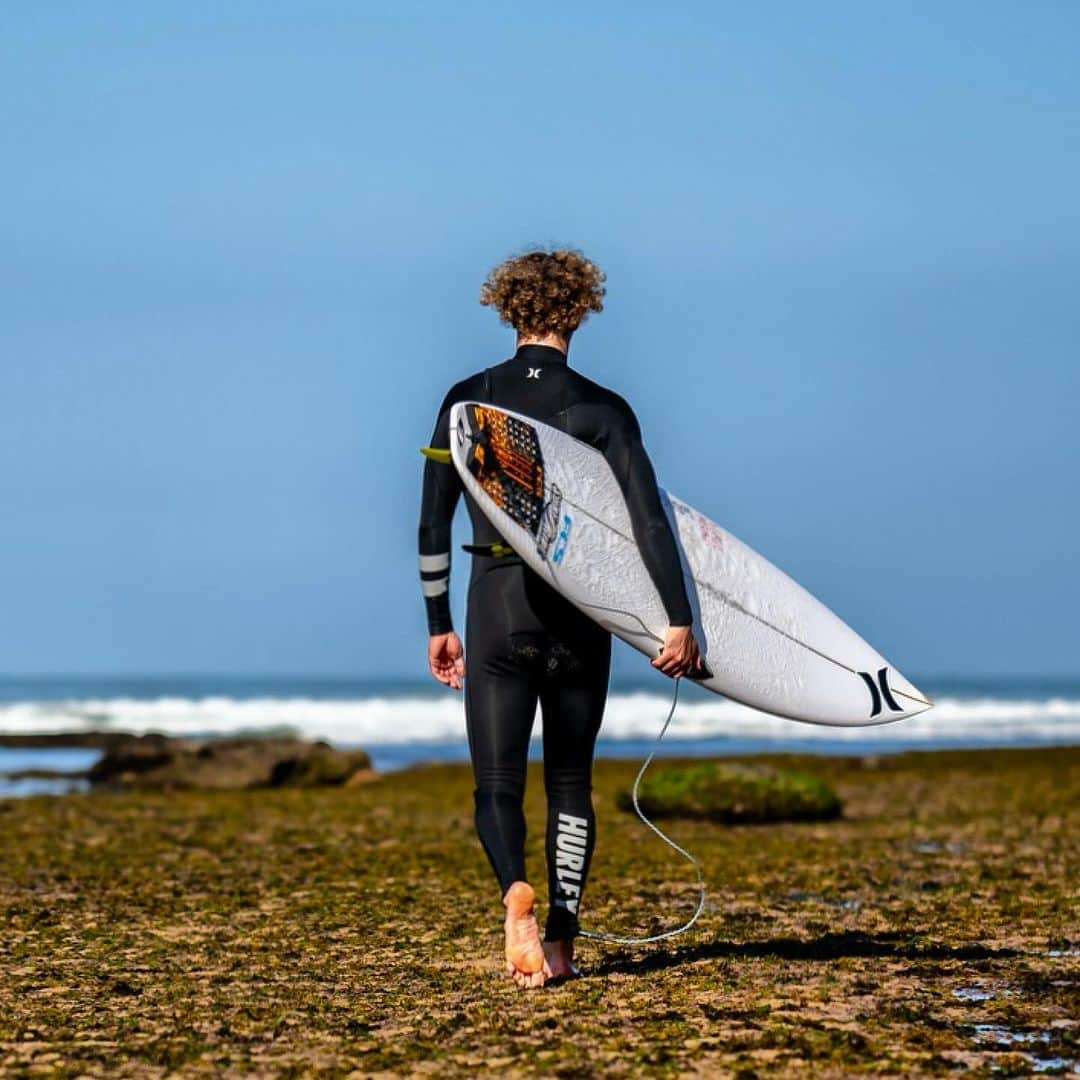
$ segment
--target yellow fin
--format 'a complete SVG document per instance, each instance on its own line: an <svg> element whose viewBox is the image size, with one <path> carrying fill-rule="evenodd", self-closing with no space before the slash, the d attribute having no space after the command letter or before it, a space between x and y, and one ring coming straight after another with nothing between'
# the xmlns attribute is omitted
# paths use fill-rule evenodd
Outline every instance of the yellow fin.
<svg viewBox="0 0 1080 1080"><path fill-rule="evenodd" d="M452 462L450 450L430 447L423 447L419 449L423 456L434 462L442 464L451 464Z"/></svg>

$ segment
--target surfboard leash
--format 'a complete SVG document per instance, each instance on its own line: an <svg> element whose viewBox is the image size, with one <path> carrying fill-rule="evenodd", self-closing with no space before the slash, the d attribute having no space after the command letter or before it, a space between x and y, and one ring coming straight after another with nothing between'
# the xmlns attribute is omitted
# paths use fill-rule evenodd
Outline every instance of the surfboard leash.
<svg viewBox="0 0 1080 1080"><path fill-rule="evenodd" d="M707 893L704 875L699 862L695 857L669 837L645 815L640 806L639 797L640 785L645 773L655 758L661 743L673 719L678 701L681 678L677 678L670 708L651 751L644 760L635 778L632 788L632 801L636 814L643 824L666 844L692 864L696 873L699 895L697 906L689 920L679 927L653 935L637 937L622 936L581 929L580 936L588 939L610 944L631 945L645 945L673 938L690 930L698 920L705 907Z"/></svg>

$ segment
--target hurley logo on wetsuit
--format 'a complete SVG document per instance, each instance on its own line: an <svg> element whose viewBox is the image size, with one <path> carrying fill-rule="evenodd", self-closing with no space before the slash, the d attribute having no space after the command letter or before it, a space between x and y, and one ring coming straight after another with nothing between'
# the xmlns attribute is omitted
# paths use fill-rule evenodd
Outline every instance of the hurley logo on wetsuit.
<svg viewBox="0 0 1080 1080"><path fill-rule="evenodd" d="M526 378L533 379L539 380L543 368L528 368Z"/></svg>
<svg viewBox="0 0 1080 1080"><path fill-rule="evenodd" d="M555 899L555 904L576 914L581 893L581 885L587 849L588 827L587 819L560 811L558 818L556 845L556 875L561 895Z"/></svg>

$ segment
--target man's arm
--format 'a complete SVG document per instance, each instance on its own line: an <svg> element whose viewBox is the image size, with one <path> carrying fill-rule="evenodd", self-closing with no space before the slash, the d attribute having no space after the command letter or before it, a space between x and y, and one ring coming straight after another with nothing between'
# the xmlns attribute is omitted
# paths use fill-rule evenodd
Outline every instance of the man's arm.
<svg viewBox="0 0 1080 1080"><path fill-rule="evenodd" d="M637 420L629 406L624 404L611 423L605 445L601 446L620 486L627 504L634 536L648 571L660 595L671 626L689 627L694 619L686 589L679 552L671 526L663 508L654 471L643 444Z"/></svg>
<svg viewBox="0 0 1080 1080"><path fill-rule="evenodd" d="M452 518L462 491L461 481L454 466L427 459L424 469L418 540L420 578L430 636L428 652L429 665L435 679L460 690L464 667L461 643L454 632L449 599ZM449 450L449 409L456 398L453 390L444 401L429 446L438 449Z"/></svg>
<svg viewBox="0 0 1080 1080"><path fill-rule="evenodd" d="M699 649L692 630L693 614L686 588L679 551L670 523L664 511L654 471L643 444L637 419L628 404L616 397L597 443L611 466L626 501L634 537L650 576L659 593L669 624L659 655L652 661L652 665L671 677L692 674L701 668Z"/></svg>

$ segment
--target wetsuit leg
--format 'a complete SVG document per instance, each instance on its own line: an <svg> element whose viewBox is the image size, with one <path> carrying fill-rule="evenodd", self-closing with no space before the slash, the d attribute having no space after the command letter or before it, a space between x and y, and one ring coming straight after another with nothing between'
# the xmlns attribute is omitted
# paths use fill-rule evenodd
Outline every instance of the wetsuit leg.
<svg viewBox="0 0 1080 1080"><path fill-rule="evenodd" d="M537 708L539 688L533 666L538 628L524 599L521 566L497 566L474 577L469 594L466 652L466 721L475 782L475 819L478 835L504 893L514 881L526 880L524 853L526 828L522 807L530 736Z"/></svg>
<svg viewBox="0 0 1080 1080"><path fill-rule="evenodd" d="M525 567L493 560L480 564L470 587L466 655L467 726L474 772L477 831L504 893L514 881L525 880L524 850L526 830L522 808L530 737L538 701L543 709L545 786L548 804L547 851L550 906L546 935L549 940L566 940L578 934L577 916L595 841L595 820L591 800L591 771L595 743L604 710L610 665L611 637Z"/></svg>
<svg viewBox="0 0 1080 1080"><path fill-rule="evenodd" d="M546 940L568 940L579 934L578 914L597 834L591 795L591 778L594 749L605 706L610 662L610 636L596 627L588 627L591 633L573 649L572 670L561 677L556 673L541 690L544 737L544 770L548 809L546 845L550 903L545 934ZM560 642L551 651L557 657L565 654Z"/></svg>

